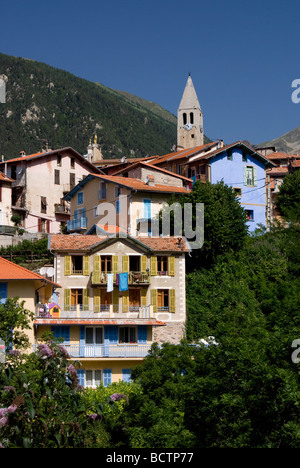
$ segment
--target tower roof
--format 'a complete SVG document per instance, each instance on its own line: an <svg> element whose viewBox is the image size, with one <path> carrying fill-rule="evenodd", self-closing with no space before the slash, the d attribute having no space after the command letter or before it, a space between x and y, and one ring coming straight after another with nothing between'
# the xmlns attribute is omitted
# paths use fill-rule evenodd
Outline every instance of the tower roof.
<svg viewBox="0 0 300 468"><path fill-rule="evenodd" d="M196 108L200 109L200 105L198 99L192 80L191 76L189 75L183 95L179 106L179 109L191 109Z"/></svg>

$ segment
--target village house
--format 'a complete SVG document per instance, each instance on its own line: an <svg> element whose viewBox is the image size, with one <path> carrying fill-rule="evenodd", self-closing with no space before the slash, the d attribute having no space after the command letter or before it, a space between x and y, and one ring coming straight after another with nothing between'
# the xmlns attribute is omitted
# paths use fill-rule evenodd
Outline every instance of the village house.
<svg viewBox="0 0 300 468"><path fill-rule="evenodd" d="M13 223L11 220L12 214L11 204L12 184L13 180L1 172L0 171L0 234L2 234L14 232Z"/></svg>
<svg viewBox="0 0 300 468"><path fill-rule="evenodd" d="M21 266L0 257L0 304L4 304L8 298L12 299L17 297L19 302L20 303L24 301L24 308L32 312L35 316L37 311L44 307L44 304L51 303L51 299L56 289L61 286L40 275ZM32 353L35 340L35 329L32 323L32 328L26 331L29 341L33 346L27 351Z"/></svg>
<svg viewBox="0 0 300 468"><path fill-rule="evenodd" d="M153 225L165 203L169 200L172 194L185 194L189 193L190 180L182 176L145 163L135 163L120 171L120 175L109 176L101 174L91 174L77 184L77 186L66 195L65 200L71 203L71 218L68 224L68 232L90 232L94 225L106 226L117 226L133 236L144 235L150 235ZM104 210L109 210L108 216Z"/></svg>
<svg viewBox="0 0 300 468"><path fill-rule="evenodd" d="M18 214L21 219L21 226L27 231L33 233L58 233L65 226L70 217L70 208L63 198L81 179L90 173L99 173L97 168L72 148L68 147L55 150L49 150L39 153L28 155L22 152L18 158L0 162L0 168L12 181L11 208L13 214Z"/></svg>
<svg viewBox="0 0 300 468"><path fill-rule="evenodd" d="M62 285L53 301L56 305L56 312L45 314L43 307L37 315L34 323L36 344L45 330L52 331L55 337L63 337L65 346L72 358L81 360L82 366L78 373L82 386L96 387L101 381L104 385L121 380L129 381L132 367L138 365L148 353L152 343L179 343L185 334L186 309L185 304L185 256L189 249L184 238L125 237L118 235L110 236L78 235L49 235L49 248L54 254L55 281Z"/></svg>

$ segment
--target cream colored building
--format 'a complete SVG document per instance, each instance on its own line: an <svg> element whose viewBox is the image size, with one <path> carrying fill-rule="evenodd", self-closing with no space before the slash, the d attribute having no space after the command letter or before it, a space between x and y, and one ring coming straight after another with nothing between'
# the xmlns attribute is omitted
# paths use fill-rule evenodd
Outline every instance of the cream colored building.
<svg viewBox="0 0 300 468"><path fill-rule="evenodd" d="M72 358L80 359L82 366L79 375L84 386L97 386L101 381L105 385L111 382L129 379L132 367L138 365L148 353L152 343L179 343L185 334L186 309L185 304L185 255L189 251L184 238L123 237L115 236L80 235L49 235L49 247L55 256L55 279L62 287L56 299L60 312L52 317L43 317L43 313L35 319L38 340L44 330L52 330L56 337L63 336L64 344Z"/></svg>
<svg viewBox="0 0 300 468"><path fill-rule="evenodd" d="M11 204L12 184L13 180L1 172L0 171L0 233L3 234L9 231L9 228L13 226L13 222L11 220L12 213Z"/></svg>
<svg viewBox="0 0 300 468"><path fill-rule="evenodd" d="M89 232L95 225L106 226L117 226L133 236L153 234L153 227L159 213L172 194L188 194L189 190L190 179L163 169L141 162L132 165L120 172L120 175L107 176L107 175L92 174L88 176L75 187L65 198L71 205L71 218L68 224L68 232Z"/></svg>
<svg viewBox="0 0 300 468"><path fill-rule="evenodd" d="M12 186L12 198L11 200L12 212L21 215L21 226L29 232L59 233L62 226L65 226L70 217L70 209L69 204L62 199L79 181L90 173L99 173L98 169L86 159L70 147L61 149L48 151L35 154L25 155L23 152L20 157L0 162L0 169L9 177L13 179Z"/></svg>

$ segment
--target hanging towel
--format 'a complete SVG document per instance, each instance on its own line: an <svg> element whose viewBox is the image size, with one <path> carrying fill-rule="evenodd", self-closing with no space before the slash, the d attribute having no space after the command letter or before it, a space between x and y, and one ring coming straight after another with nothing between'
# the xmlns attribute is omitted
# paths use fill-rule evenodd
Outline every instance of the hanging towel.
<svg viewBox="0 0 300 468"><path fill-rule="evenodd" d="M119 285L119 275L120 274L116 273L116 285Z"/></svg>
<svg viewBox="0 0 300 468"><path fill-rule="evenodd" d="M108 273L107 276L107 292L109 292L113 291L113 278L114 274L112 273Z"/></svg>
<svg viewBox="0 0 300 468"><path fill-rule="evenodd" d="M126 273L120 273L119 276L119 291L124 291L128 290L128 272L124 272Z"/></svg>

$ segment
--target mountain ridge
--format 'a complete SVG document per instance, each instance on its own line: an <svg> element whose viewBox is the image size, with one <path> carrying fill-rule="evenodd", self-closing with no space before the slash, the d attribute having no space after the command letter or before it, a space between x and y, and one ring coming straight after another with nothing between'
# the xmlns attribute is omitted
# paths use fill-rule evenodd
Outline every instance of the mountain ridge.
<svg viewBox="0 0 300 468"><path fill-rule="evenodd" d="M282 152L290 154L300 154L300 126L292 130L275 139L265 142L254 146L259 147L275 146L275 151Z"/></svg>

